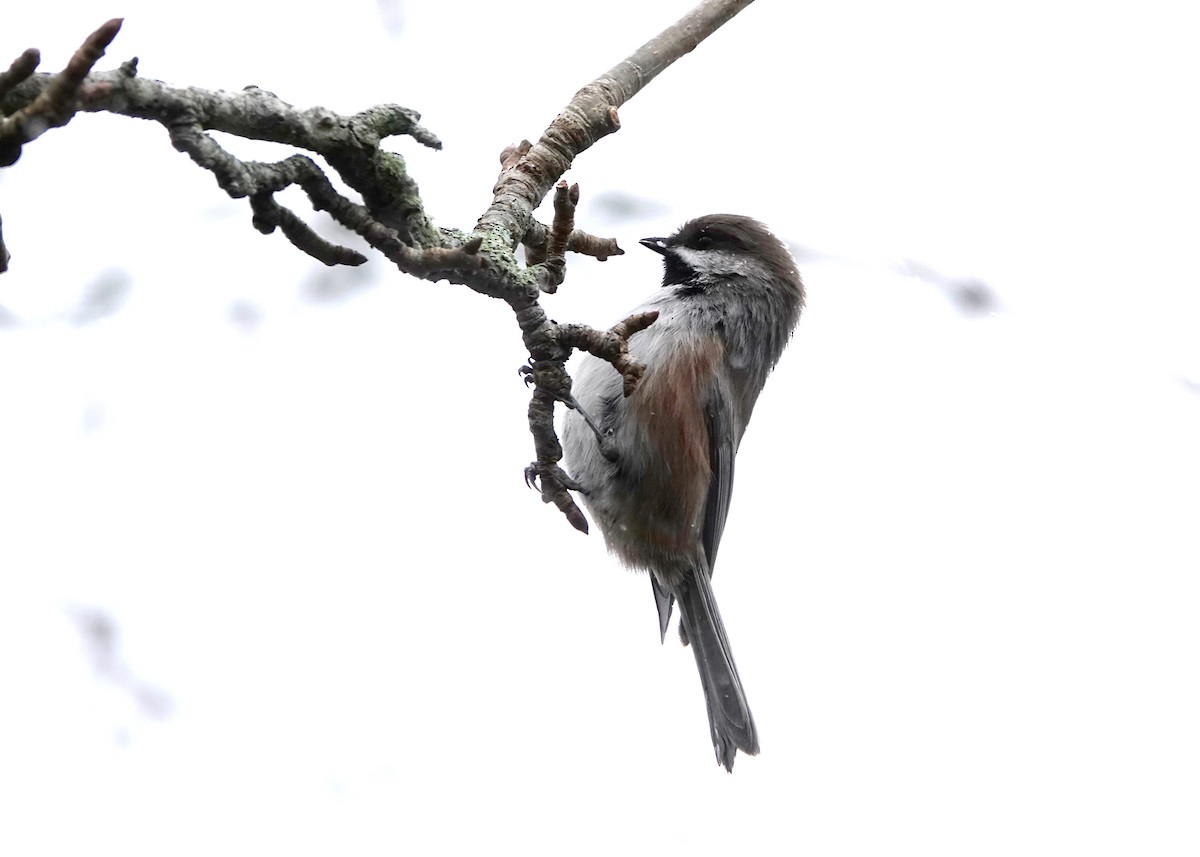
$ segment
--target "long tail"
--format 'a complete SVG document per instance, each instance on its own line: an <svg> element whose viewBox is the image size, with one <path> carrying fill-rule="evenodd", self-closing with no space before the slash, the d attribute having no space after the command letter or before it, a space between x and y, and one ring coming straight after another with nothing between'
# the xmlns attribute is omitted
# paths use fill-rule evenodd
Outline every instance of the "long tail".
<svg viewBox="0 0 1200 857"><path fill-rule="evenodd" d="M682 627L693 650L705 695L712 738L718 763L731 772L737 749L754 756L759 750L756 729L737 671L706 568L701 567L687 582L670 588L679 602Z"/></svg>

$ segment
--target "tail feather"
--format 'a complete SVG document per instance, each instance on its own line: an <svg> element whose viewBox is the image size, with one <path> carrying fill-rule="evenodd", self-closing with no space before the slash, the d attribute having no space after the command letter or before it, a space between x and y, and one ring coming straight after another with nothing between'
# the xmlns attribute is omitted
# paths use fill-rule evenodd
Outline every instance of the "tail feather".
<svg viewBox="0 0 1200 857"><path fill-rule="evenodd" d="M681 626L691 644L702 683L709 717L710 729L718 763L731 772L737 749L754 756L759 750L756 728L736 668L706 569L700 568L692 577L682 584L672 588L680 607Z"/></svg>
<svg viewBox="0 0 1200 857"><path fill-rule="evenodd" d="M659 619L661 642L665 643L665 638L669 625L672 609L675 599L673 595L659 581L655 574L647 575L651 581Z"/></svg>

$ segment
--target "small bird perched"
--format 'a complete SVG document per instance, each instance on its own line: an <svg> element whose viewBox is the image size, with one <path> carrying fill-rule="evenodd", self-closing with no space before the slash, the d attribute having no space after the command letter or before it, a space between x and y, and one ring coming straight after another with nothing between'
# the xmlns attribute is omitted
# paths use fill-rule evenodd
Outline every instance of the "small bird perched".
<svg viewBox="0 0 1200 857"><path fill-rule="evenodd" d="M761 389L793 332L804 302L803 284L787 248L760 223L743 215L713 214L690 221L669 238L644 238L640 244L664 256L663 287L634 312L658 310L658 321L629 339L629 352L648 368L628 399L623 394L622 378L608 363L588 354L580 365L574 385L575 409L567 412L563 435L566 464L610 551L630 568L649 571L664 641L673 603L680 603L680 639L692 645L703 688L717 761L731 772L737 749L754 756L759 750L758 739L710 581L730 501L736 452Z"/></svg>

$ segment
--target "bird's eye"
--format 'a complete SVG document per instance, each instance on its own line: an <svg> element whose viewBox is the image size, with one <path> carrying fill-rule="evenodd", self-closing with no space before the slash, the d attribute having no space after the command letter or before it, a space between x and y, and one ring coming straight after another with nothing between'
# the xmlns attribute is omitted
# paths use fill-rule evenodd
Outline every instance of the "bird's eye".
<svg viewBox="0 0 1200 857"><path fill-rule="evenodd" d="M710 249L713 244L713 240L711 236L707 234L702 234L697 237L695 244L697 249Z"/></svg>

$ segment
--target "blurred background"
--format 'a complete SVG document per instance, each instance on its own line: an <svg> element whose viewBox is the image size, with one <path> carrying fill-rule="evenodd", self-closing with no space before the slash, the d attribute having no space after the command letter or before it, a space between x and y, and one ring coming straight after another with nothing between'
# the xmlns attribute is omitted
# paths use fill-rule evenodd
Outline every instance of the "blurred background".
<svg viewBox="0 0 1200 857"><path fill-rule="evenodd" d="M331 853L730 854L1197 854L1200 754L1200 546L1199 133L1193 114L1200 58L1179 4L1010 3L993 9L947 2L761 3L754 4L621 109L622 130L583 155L567 178L581 184L580 227L618 238L628 255L605 262L571 257L566 285L543 303L555 319L610 325L659 285L658 258L635 243L714 210L753 214L791 244L808 287L808 308L745 437L715 585L763 743L730 777L714 763L691 652L659 637L650 590L521 483L531 453L519 333L507 307L454 286L406 279L376 258L359 270L329 270L251 226L248 204L230 200L151 123L87 114L37 140L0 179L0 211L12 260L0 296L0 853L58 855L102 847L128 854ZM345 2L310 12L215 0L203 12L131 0L118 7L72 0L5 11L0 64L33 45L56 72L88 33L114 14L127 18L101 69L138 55L142 76L214 89L258 85L295 104L353 112L384 101L414 107L446 146L441 153L395 138L438 224L469 229L488 204L503 146L539 134L574 92L691 8L691 1L585 3ZM353 243L291 192L283 200L329 237ZM289 150L221 138L243 158L283 158Z"/></svg>

